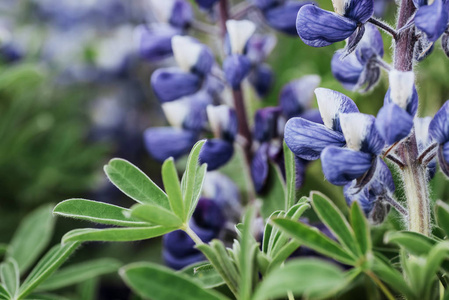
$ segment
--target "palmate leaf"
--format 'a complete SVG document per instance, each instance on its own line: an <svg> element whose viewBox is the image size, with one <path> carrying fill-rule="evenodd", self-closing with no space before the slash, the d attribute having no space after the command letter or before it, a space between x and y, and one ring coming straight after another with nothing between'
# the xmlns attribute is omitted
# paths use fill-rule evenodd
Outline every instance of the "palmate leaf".
<svg viewBox="0 0 449 300"><path fill-rule="evenodd" d="M148 263L136 263L123 267L119 273L128 286L141 297L148 298L155 300L177 299L190 300L223 300L228 298L212 290L205 290L194 281L187 277L161 266Z"/></svg>
<svg viewBox="0 0 449 300"><path fill-rule="evenodd" d="M165 160L162 166L162 177L165 189L167 193L171 209L180 219L185 220L185 214L182 195L181 188L176 168L174 162L173 158L168 158L170 159Z"/></svg>
<svg viewBox="0 0 449 300"><path fill-rule="evenodd" d="M204 288L214 288L225 284L225 282L221 276L218 272L210 263L206 262L198 262L200 263L195 263L186 267L178 272L185 274L198 283Z"/></svg>
<svg viewBox="0 0 449 300"><path fill-rule="evenodd" d="M126 160L114 158L104 168L105 173L112 183L125 194L139 203L145 203L162 206L167 209L170 209L167 195L146 175L138 168Z"/></svg>
<svg viewBox="0 0 449 300"><path fill-rule="evenodd" d="M8 249L6 257L9 258L13 258L17 263L21 274L28 269L42 253L49 243L53 233L54 221L51 211L52 210L51 205L46 205L39 208L23 219L19 227L15 233Z"/></svg>
<svg viewBox="0 0 449 300"><path fill-rule="evenodd" d="M131 211L127 209L117 206L105 203L83 199L70 199L59 203L53 210L53 214L78 219L85 220L97 223L118 226L141 227L151 225L146 222L129 217Z"/></svg>
<svg viewBox="0 0 449 300"><path fill-rule="evenodd" d="M279 227L279 228L290 236L306 246L320 253L336 260L342 263L350 265L354 265L356 262L355 258L353 257L337 243L323 234L316 228L311 227L299 222L288 219L274 219L272 221L274 225Z"/></svg>
<svg viewBox="0 0 449 300"><path fill-rule="evenodd" d="M329 229L335 236L338 240L346 249L351 251L355 255L360 254L357 244L355 240L354 232L347 221L343 215L339 210L327 197L320 193L315 191L311 193L312 205L315 211L321 220Z"/></svg>
<svg viewBox="0 0 449 300"><path fill-rule="evenodd" d="M97 229L86 228L84 229L77 229L70 231L63 236L62 241L64 243L75 242L98 241L121 242L142 240L160 236L169 232L176 230L178 228L171 228L160 226L153 226L151 227L129 228L119 228Z"/></svg>
<svg viewBox="0 0 449 300"><path fill-rule="evenodd" d="M385 282L393 289L397 292L405 295L407 299L412 299L414 296L413 292L408 285L404 278L402 274L392 266L384 261L378 257L374 257L373 265L371 269L381 280Z"/></svg>
<svg viewBox="0 0 449 300"><path fill-rule="evenodd" d="M335 265L325 261L316 259L298 259L287 262L284 267L278 268L267 275L257 289L252 299L255 300L261 300L285 297L289 291L296 295L301 295L319 297L327 296L335 294L335 292L344 287L347 282L341 269ZM298 274L304 275L299 278Z"/></svg>
<svg viewBox="0 0 449 300"><path fill-rule="evenodd" d="M243 223L241 235L239 240L240 242L240 249L238 259L239 263L238 264L240 276L239 293L239 299L249 299L252 290L253 278L255 270L254 269L256 249L257 249L257 244L254 238L251 234L252 230L252 224L255 217L255 211L253 207L250 207L246 212L243 219Z"/></svg>
<svg viewBox="0 0 449 300"><path fill-rule="evenodd" d="M386 243L393 243L399 245L412 254L417 255L426 255L430 251L432 247L436 242L436 241L428 237L418 233L409 231L399 231L397 232L390 232L386 234L384 239Z"/></svg>
<svg viewBox="0 0 449 300"><path fill-rule="evenodd" d="M363 212L357 202L353 202L351 209L351 224L354 231L355 237L357 241L358 246L362 254L365 255L371 251L372 245L370 231L369 224Z"/></svg>
<svg viewBox="0 0 449 300"><path fill-rule="evenodd" d="M36 287L49 277L55 270L59 268L75 250L80 243L68 243L64 245L57 245L52 248L38 263L33 269L23 283L19 290L19 299L23 298L33 291Z"/></svg>
<svg viewBox="0 0 449 300"><path fill-rule="evenodd" d="M120 262L114 259L105 258L103 259L98 259L85 262L69 266L64 268L57 271L41 284L38 286L37 291L50 291L62 288L68 286L72 285L109 273L116 272L119 268L121 264Z"/></svg>

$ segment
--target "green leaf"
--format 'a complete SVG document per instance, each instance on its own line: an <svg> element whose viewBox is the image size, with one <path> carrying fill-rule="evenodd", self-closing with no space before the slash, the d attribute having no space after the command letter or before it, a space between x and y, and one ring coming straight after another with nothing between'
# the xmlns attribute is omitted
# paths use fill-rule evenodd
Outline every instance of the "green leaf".
<svg viewBox="0 0 449 300"><path fill-rule="evenodd" d="M421 234L415 232L407 231L400 231L396 232L390 232L386 234L384 239L386 243L393 243L398 245L402 247L408 251L412 254L417 255L424 255L428 253L431 249L433 244L435 244L435 241Z"/></svg>
<svg viewBox="0 0 449 300"><path fill-rule="evenodd" d="M313 228L299 222L287 219L274 219L272 222L281 229L295 239L306 246L322 254L330 257L336 260L345 264L351 265L355 265L355 260L348 253L343 250L341 246L320 232L317 228Z"/></svg>
<svg viewBox="0 0 449 300"><path fill-rule="evenodd" d="M277 251L275 255L272 259L268 267L268 272L275 268L281 264L289 257L293 254L294 251L300 247L301 243L295 240L291 240L286 244L278 251Z"/></svg>
<svg viewBox="0 0 449 300"><path fill-rule="evenodd" d="M19 275L19 270L17 262L14 259L10 258L3 262L0 266L0 279L2 283L6 289L13 298L17 295L19 287L20 282Z"/></svg>
<svg viewBox="0 0 449 300"><path fill-rule="evenodd" d="M78 289L79 299L84 300L96 300L97 298L98 280L99 282L98 278L92 278L85 281L78 286Z"/></svg>
<svg viewBox="0 0 449 300"><path fill-rule="evenodd" d="M50 291L62 288L68 286L76 284L99 276L117 271L121 264L118 260L105 258L101 259L93 260L66 267L56 272L41 284L39 286L36 290L43 291Z"/></svg>
<svg viewBox="0 0 449 300"><path fill-rule="evenodd" d="M0 257L6 253L8 249L9 245L8 247L8 244L1 244L0 242Z"/></svg>
<svg viewBox="0 0 449 300"><path fill-rule="evenodd" d="M46 279L57 269L62 265L73 252L78 247L79 243L68 243L64 245L56 245L41 259L28 276L20 288L19 298L23 298L30 293L40 284Z"/></svg>
<svg viewBox="0 0 449 300"><path fill-rule="evenodd" d="M185 188L183 196L184 206L184 210L189 213L191 212L192 204L196 202L199 196L198 191L198 184L200 191L203 183L204 182L198 182L197 178L199 173L199 155L202 148L206 140L201 140L196 143L193 147L189 155L183 180L184 185L185 183ZM206 167L202 170L205 172ZM203 177L204 180L204 173Z"/></svg>
<svg viewBox="0 0 449 300"><path fill-rule="evenodd" d="M270 248L271 235L273 231L273 227L270 222L266 222L266 223L264 231L262 247L262 251L265 253L269 253L268 252L271 247ZM268 219L269 220L274 219L280 216L282 212L280 211L276 211L272 213Z"/></svg>
<svg viewBox="0 0 449 300"><path fill-rule="evenodd" d="M174 214L170 211L158 206L146 204L135 204L131 209L131 216L153 224L155 224L167 227L180 227L183 223L179 217Z"/></svg>
<svg viewBox="0 0 449 300"><path fill-rule="evenodd" d="M449 237L449 205L445 203L440 200L439 199L436 203L435 209L435 213L437 221L438 226L442 228L445 232L447 237L448 235Z"/></svg>
<svg viewBox="0 0 449 300"><path fill-rule="evenodd" d="M368 222L363 212L357 202L353 202L351 209L351 224L354 231L357 242L362 254L366 255L367 253L371 251L372 246L371 241L370 231Z"/></svg>
<svg viewBox="0 0 449 300"><path fill-rule="evenodd" d="M51 212L52 210L52 205L44 205L33 212L25 218L22 221L19 227L16 231L11 242L7 252L7 258L13 258L17 263L21 274L30 267L42 253L49 243L53 233L54 219Z"/></svg>
<svg viewBox="0 0 449 300"><path fill-rule="evenodd" d="M448 258L449 254L449 242L445 241L439 243L433 247L427 256L427 262L425 267L423 271L423 278L424 278L430 281L428 286L430 286L431 280L436 274L440 268L443 261Z"/></svg>
<svg viewBox="0 0 449 300"><path fill-rule="evenodd" d="M164 267L148 263L136 263L123 267L119 273L127 285L140 296L154 300L180 299L187 300L215 300L226 299L226 297L218 293L211 290L205 290L194 281L189 278Z"/></svg>
<svg viewBox="0 0 449 300"><path fill-rule="evenodd" d="M0 299L10 299L11 297L11 296L4 286L0 284Z"/></svg>
<svg viewBox="0 0 449 300"><path fill-rule="evenodd" d="M278 268L267 275L259 286L254 295L253 300L261 300L285 297L290 290L294 295L303 295L307 296L312 295L316 297L330 296L345 286L347 282L341 269L335 265L325 261L316 259L298 259L296 260L287 262L283 267ZM298 277L299 273L304 276Z"/></svg>
<svg viewBox="0 0 449 300"><path fill-rule="evenodd" d="M168 158L170 159L165 160L162 166L162 177L165 189L168 196L169 201L171 209L179 218L185 221L185 216L184 207L180 184L177 172L175 166L174 161L172 157Z"/></svg>
<svg viewBox="0 0 449 300"><path fill-rule="evenodd" d="M356 241L355 240L354 233L352 229L346 219L336 206L325 196L318 192L315 191L311 193L312 204L315 211L321 220L329 229L332 232L342 245L352 252L355 256L359 253Z"/></svg>
<svg viewBox="0 0 449 300"><path fill-rule="evenodd" d="M116 158L109 161L109 163L103 168L110 181L126 195L139 203L147 203L161 206L169 210L169 204L167 196L155 183L138 168L126 160Z"/></svg>
<svg viewBox="0 0 449 300"><path fill-rule="evenodd" d="M139 227L146 226L151 225L136 219L126 217L125 214L131 215L130 210L117 206L105 203L83 199L70 199L59 203L54 209L53 213L61 216L84 220L102 224L121 226Z"/></svg>
<svg viewBox="0 0 449 300"><path fill-rule="evenodd" d="M192 201L188 215L187 220L189 220L192 216L199 200L201 193L206 173L207 173L207 164L203 164L199 169L197 172L197 175L195 179L194 191L192 199Z"/></svg>
<svg viewBox="0 0 449 300"><path fill-rule="evenodd" d="M279 168L271 164L269 166L268 176L264 190L265 191L260 197L263 201L262 203L261 214L263 218L268 218L272 212L279 210L283 210L285 207L286 189L282 174Z"/></svg>
<svg viewBox="0 0 449 300"><path fill-rule="evenodd" d="M117 241L115 242L134 241L148 239L160 236L172 231L176 230L178 228L169 228L161 226L155 226L151 227L131 228L119 228L97 229L86 228L84 229L77 229L70 231L63 236L62 241L63 243L80 241L78 242L93 241Z"/></svg>
<svg viewBox="0 0 449 300"><path fill-rule="evenodd" d="M296 202L296 169L295 156L284 141L283 146L285 166L286 180L286 189L287 189L285 201L285 211L291 208Z"/></svg>
<svg viewBox="0 0 449 300"><path fill-rule="evenodd" d="M397 292L406 295L406 299L413 299L414 295L412 291L404 279L401 273L390 265L386 263L381 259L375 256L374 261L372 266L372 270L380 279L386 283Z"/></svg>
<svg viewBox="0 0 449 300"><path fill-rule="evenodd" d="M184 274L185 274L198 283L204 288L215 288L226 283L218 272L210 263L204 262L199 262L201 263L196 263L188 266L179 271Z"/></svg>
<svg viewBox="0 0 449 300"><path fill-rule="evenodd" d="M243 227L241 235L239 241L240 241L239 264L238 264L240 272L239 299L249 299L251 294L252 288L252 284L254 273L255 254L254 247L256 243L251 233L252 231L252 224L255 217L255 211L253 207L249 207L244 216L243 221Z"/></svg>

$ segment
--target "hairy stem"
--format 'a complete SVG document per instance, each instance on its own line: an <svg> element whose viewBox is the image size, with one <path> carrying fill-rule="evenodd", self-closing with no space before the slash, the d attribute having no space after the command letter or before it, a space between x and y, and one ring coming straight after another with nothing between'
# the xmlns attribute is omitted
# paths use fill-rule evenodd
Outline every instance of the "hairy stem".
<svg viewBox="0 0 449 300"><path fill-rule="evenodd" d="M395 39L399 38L398 37L396 30L389 25L381 21L374 18L370 18L368 21L373 24L375 25L389 34Z"/></svg>
<svg viewBox="0 0 449 300"><path fill-rule="evenodd" d="M396 70L403 71L411 71L413 67L413 59L415 39L414 38L414 27L410 28L402 31L396 40L394 60L394 66ZM399 29L406 25L409 20L414 14L416 9L414 5L412 0L402 0L399 10L399 14L397 24L397 29Z"/></svg>
<svg viewBox="0 0 449 300"><path fill-rule="evenodd" d="M195 243L197 245L199 245L204 244L204 243L198 235L187 225L183 230L186 232Z"/></svg>

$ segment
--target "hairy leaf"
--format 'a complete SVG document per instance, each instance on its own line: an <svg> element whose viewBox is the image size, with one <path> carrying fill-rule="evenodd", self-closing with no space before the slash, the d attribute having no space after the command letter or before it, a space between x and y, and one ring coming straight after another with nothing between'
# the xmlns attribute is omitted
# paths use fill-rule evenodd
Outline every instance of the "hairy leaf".
<svg viewBox="0 0 449 300"><path fill-rule="evenodd" d="M0 279L2 283L8 292L13 298L17 295L20 283L19 276L19 270L17 262L14 259L10 258L3 262L0 266Z"/></svg>
<svg viewBox="0 0 449 300"><path fill-rule="evenodd" d="M284 141L283 146L284 159L285 163L286 183L286 189L287 189L285 201L285 209L286 211L296 203L296 168L295 157L293 153Z"/></svg>
<svg viewBox="0 0 449 300"><path fill-rule="evenodd" d="M368 222L363 212L357 202L353 202L351 209L351 224L354 231L357 242L362 254L366 255L370 251L372 246L371 241L370 231Z"/></svg>
<svg viewBox="0 0 449 300"><path fill-rule="evenodd" d="M180 227L183 223L179 217L170 211L158 206L147 204L135 204L131 209L131 216L153 224L155 224L167 227Z"/></svg>
<svg viewBox="0 0 449 300"><path fill-rule="evenodd" d="M176 168L172 157L166 160L165 160L162 166L162 177L165 189L168 196L169 201L171 209L179 218L185 221L185 214L183 201L180 184Z"/></svg>

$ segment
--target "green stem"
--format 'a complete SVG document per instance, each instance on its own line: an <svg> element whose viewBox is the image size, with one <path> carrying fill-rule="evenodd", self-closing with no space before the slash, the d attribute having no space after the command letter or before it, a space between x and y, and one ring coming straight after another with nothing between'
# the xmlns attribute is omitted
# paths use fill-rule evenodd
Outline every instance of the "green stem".
<svg viewBox="0 0 449 300"><path fill-rule="evenodd" d="M204 243L198 235L187 225L183 229L192 239L195 243L197 245L199 245L204 244Z"/></svg>
<svg viewBox="0 0 449 300"><path fill-rule="evenodd" d="M389 300L395 300L395 298L388 289L376 275L370 271L365 271L365 274L369 276L382 291Z"/></svg>

